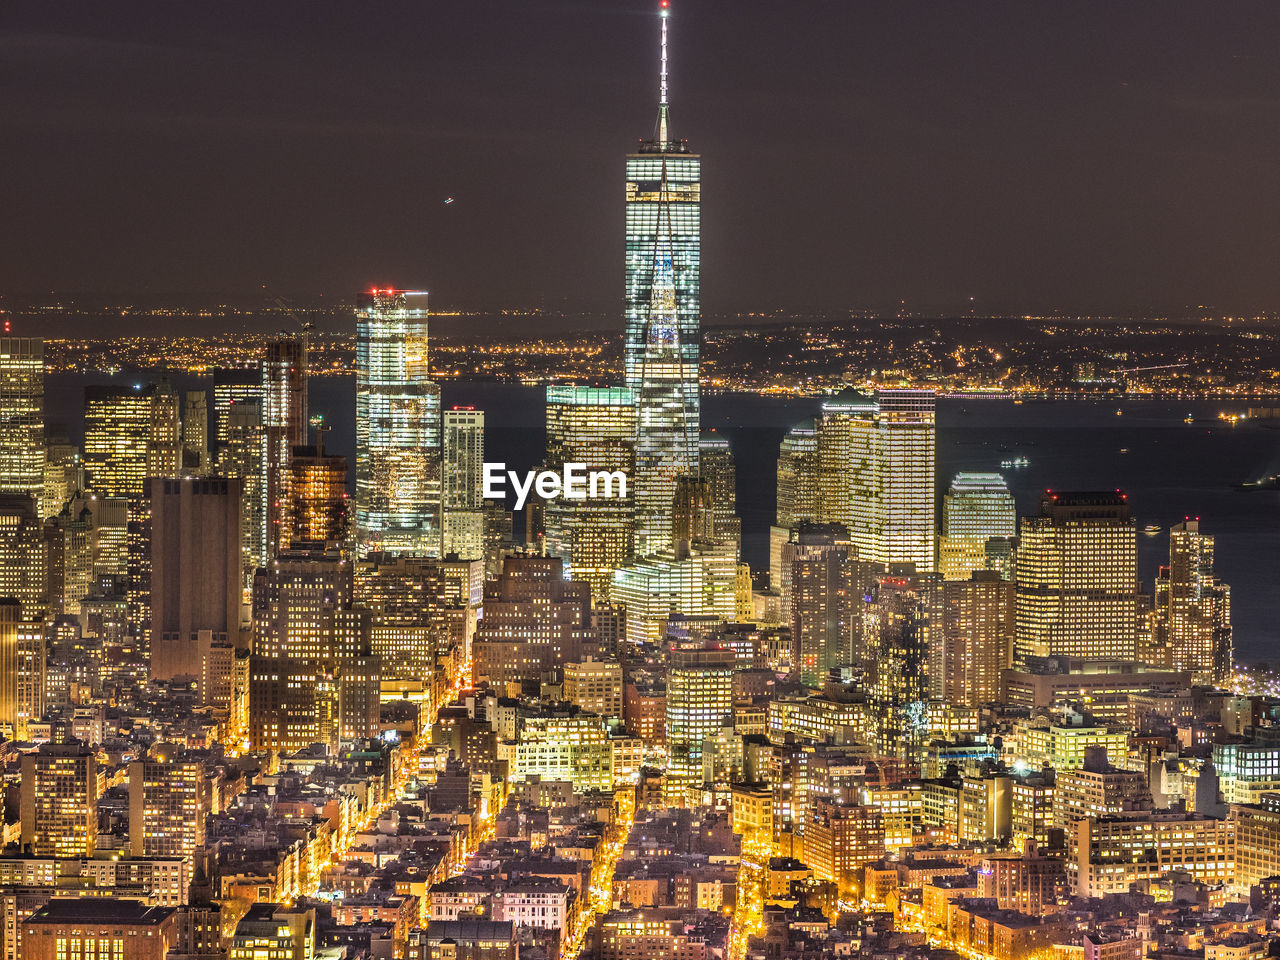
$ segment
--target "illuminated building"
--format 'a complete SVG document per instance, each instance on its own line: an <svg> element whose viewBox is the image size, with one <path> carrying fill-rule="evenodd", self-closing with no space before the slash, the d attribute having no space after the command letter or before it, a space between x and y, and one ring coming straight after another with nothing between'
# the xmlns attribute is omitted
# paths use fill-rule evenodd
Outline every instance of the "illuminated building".
<svg viewBox="0 0 1280 960"><path fill-rule="evenodd" d="M151 395L150 422L146 463L146 477L177 477L183 474L183 449L180 399L167 378L163 376Z"/></svg>
<svg viewBox="0 0 1280 960"><path fill-rule="evenodd" d="M863 598L857 562L843 528L838 525L802 525L797 529L795 541L784 546L784 568L790 571L790 582L785 604L790 611L792 637L798 659L800 681L811 687L820 687L833 667L853 662L855 637L861 639L861 611Z"/></svg>
<svg viewBox="0 0 1280 960"><path fill-rule="evenodd" d="M84 419L85 427L84 456L85 469L91 486L102 495L127 499L132 504L140 503L143 495L143 482L147 475L148 451L152 428L152 398L156 391L155 385L146 387L128 388L86 386Z"/></svg>
<svg viewBox="0 0 1280 960"><path fill-rule="evenodd" d="M776 522L778 527L789 528L803 522L816 522L821 512L818 477L819 473L818 434L811 419L791 427L780 445L777 469L777 495Z"/></svg>
<svg viewBox="0 0 1280 960"><path fill-rule="evenodd" d="M347 475L347 457L326 452L324 446L324 428L318 430L315 446L293 446L285 473L283 539L290 550L311 546L341 549L346 539L347 503L346 485Z"/></svg>
<svg viewBox="0 0 1280 960"><path fill-rule="evenodd" d="M41 746L36 753L23 755L21 785L21 841L35 856L88 857L94 855L97 832L97 757L94 751L77 743L49 743Z"/></svg>
<svg viewBox="0 0 1280 960"><path fill-rule="evenodd" d="M1024 665L1029 657L1065 656L1087 660L1134 660L1136 655L1138 599L1136 527L1124 493L1045 493L1038 516L1022 518L1017 561L1015 664Z"/></svg>
<svg viewBox="0 0 1280 960"><path fill-rule="evenodd" d="M314 743L337 744L376 735L379 716L379 662L371 651L371 611L352 605L353 579L351 563L333 554L297 551L281 553L255 576L253 591L254 646L250 664L249 717L250 739L255 749L297 750Z"/></svg>
<svg viewBox="0 0 1280 960"><path fill-rule="evenodd" d="M79 616L82 601L96 589L103 577L124 578L128 570L128 540L127 501L105 498L90 494L76 496L66 502L59 513L46 521L44 531L46 553L49 612L53 616Z"/></svg>
<svg viewBox="0 0 1280 960"><path fill-rule="evenodd" d="M710 501L714 519L712 539L741 546L741 521L736 512L736 467L732 451L726 438L714 432L702 433L699 445L700 476L710 485Z"/></svg>
<svg viewBox="0 0 1280 960"><path fill-rule="evenodd" d="M627 497L605 497L576 501L560 498L548 502L545 517L547 551L563 560L572 577L588 582L598 603L610 601L614 573L631 558L633 547L633 508L636 422L635 391L619 387L551 386L546 387L546 460L547 464L583 463L588 472L619 473L628 479Z"/></svg>
<svg viewBox="0 0 1280 960"><path fill-rule="evenodd" d="M228 951L229 960L260 960L266 956L275 960L314 960L316 953L316 917L314 909L291 908L277 903L254 903L237 924Z"/></svg>
<svg viewBox="0 0 1280 960"><path fill-rule="evenodd" d="M63 429L47 431L45 438L45 451L43 481L39 509L40 517L47 518L56 515L73 495L87 488L84 469L79 447L71 443Z"/></svg>
<svg viewBox="0 0 1280 960"><path fill-rule="evenodd" d="M358 556L373 552L439 554L441 547L440 396L438 385L431 381L428 363L428 325L425 292L374 290L357 314L356 439L356 544Z"/></svg>
<svg viewBox="0 0 1280 960"><path fill-rule="evenodd" d="M1091 725L1068 726L1056 724L1032 725L1024 721L1017 725L1017 758L1025 763L1029 769L1038 769L1047 765L1058 771L1077 769L1085 765L1087 751L1092 747L1102 748L1109 764L1118 765L1126 762L1129 734L1123 730Z"/></svg>
<svg viewBox="0 0 1280 960"><path fill-rule="evenodd" d="M967 579L945 581L943 587L942 670L934 692L944 700L968 706L976 706L1001 701L1003 672L1012 666L1014 631L1014 586L993 571L977 570Z"/></svg>
<svg viewBox="0 0 1280 960"><path fill-rule="evenodd" d="M1065 885L1065 873L1062 858L1039 855L1037 844L1030 847L1022 854L990 856L983 859L977 867L978 893L980 897L995 899L999 909L1017 911L1028 916L1041 916L1045 905L1053 901L1060 886Z"/></svg>
<svg viewBox="0 0 1280 960"><path fill-rule="evenodd" d="M182 463L184 474L205 475L211 467L208 424L209 420L208 395L204 390L194 390L185 392L181 420L181 429L183 450Z"/></svg>
<svg viewBox="0 0 1280 960"><path fill-rule="evenodd" d="M240 518L241 482L236 478L202 478L175 480L148 478L145 485L150 504L150 554L149 577L151 640L150 677L163 680L197 679L202 702L229 704L229 656L239 641L241 590Z"/></svg>
<svg viewBox="0 0 1280 960"><path fill-rule="evenodd" d="M0 495L0 598L14 599L21 603L24 617L40 619L46 616L49 608L46 548L43 537L43 525L37 511L37 500L32 495Z"/></svg>
<svg viewBox="0 0 1280 960"><path fill-rule="evenodd" d="M223 416L217 420L220 439L218 454L218 472L220 476L240 479L242 483L241 512L241 546L244 586L249 586L254 571L266 562L266 525L264 483L265 428L263 424L261 399L249 399L229 403Z"/></svg>
<svg viewBox="0 0 1280 960"><path fill-rule="evenodd" d="M259 551L265 560L282 548L286 540L285 520L288 461L293 447L305 445L308 420L308 335L305 329L297 336L282 333L268 342L265 357L262 362L262 421L265 434L262 461L263 518L265 541Z"/></svg>
<svg viewBox="0 0 1280 960"><path fill-rule="evenodd" d="M658 120L653 136L626 158L625 251L626 258L624 360L625 386L635 391L637 407L635 497L637 554L641 556L661 550L670 543L670 512L677 475L698 473L700 405L699 379L700 321L700 156L690 153L686 142L670 136L667 88L667 27L669 8L660 9L661 59Z"/></svg>
<svg viewBox="0 0 1280 960"><path fill-rule="evenodd" d="M372 612L372 650L381 660L385 677L420 680L435 677L436 659L456 649L463 660L469 658L472 642L483 603L484 571L482 560L453 560L401 555L372 555L355 563L354 594L356 604Z"/></svg>
<svg viewBox="0 0 1280 960"><path fill-rule="evenodd" d="M882 389L873 398L849 390L823 403L821 418L817 421L818 447L818 486L822 521L844 524L860 559L880 563L912 563L920 574L934 571L936 559L934 476L936 455L935 396L930 390Z"/></svg>
<svg viewBox="0 0 1280 960"><path fill-rule="evenodd" d="M1053 805L1056 794L1055 778L1053 774L1036 772L1021 776L1014 776L1011 786L1011 844L1014 849L1025 849L1028 842L1033 840L1036 844L1047 846L1053 838Z"/></svg>
<svg viewBox="0 0 1280 960"><path fill-rule="evenodd" d="M1152 807L1152 800L1146 777L1142 772L1122 769L1111 765L1104 749L1097 747L1086 748L1083 762L1078 768L1056 770L1056 786L1053 801L1053 824L1064 829L1072 829L1075 822L1089 817L1098 818L1119 814L1126 811Z"/></svg>
<svg viewBox="0 0 1280 960"><path fill-rule="evenodd" d="M42 717L44 710L46 647L42 622L24 618L19 604L11 600L0 599L0 733L10 740L23 741L28 739L28 722Z"/></svg>
<svg viewBox="0 0 1280 960"><path fill-rule="evenodd" d="M1272 797L1265 797L1260 804L1234 804L1231 808L1231 820L1235 827L1236 848L1234 886L1237 891L1245 891L1265 880L1276 876L1276 864L1280 856L1280 807Z"/></svg>
<svg viewBox="0 0 1280 960"><path fill-rule="evenodd" d="M1280 792L1280 737L1275 736L1268 727L1258 735L1258 743L1215 743L1212 748L1213 767L1217 774L1222 798L1224 803L1253 804L1261 803L1262 795Z"/></svg>
<svg viewBox="0 0 1280 960"><path fill-rule="evenodd" d="M141 900L110 897L72 897L52 899L23 921L23 960L160 960L176 954L179 941L178 916L172 907L149 906Z"/></svg>
<svg viewBox="0 0 1280 960"><path fill-rule="evenodd" d="M1214 570L1214 537L1200 533L1198 520L1187 519L1170 530L1169 565L1161 567L1155 582L1155 612L1153 618L1153 645L1164 664L1190 673L1195 683L1222 684L1230 675L1232 668L1232 640L1230 588L1216 577Z"/></svg>
<svg viewBox="0 0 1280 960"><path fill-rule="evenodd" d="M816 797L811 804L804 828L805 846L805 860L813 869L815 878L835 883L843 899L859 899L862 894L862 868L885 855L885 832L881 811L875 807L838 803Z"/></svg>
<svg viewBox="0 0 1280 960"><path fill-rule="evenodd" d="M442 415L443 480L443 535L442 555L452 554L467 560L483 558L485 525L483 489L484 433L485 416L483 410L455 407Z"/></svg>
<svg viewBox="0 0 1280 960"><path fill-rule="evenodd" d="M473 675L501 688L506 684L539 684L545 671L579 659L596 638L591 626L589 585L582 581L564 579L562 562L555 557L517 556L506 558L501 575L486 586L483 614L473 644Z"/></svg>
<svg viewBox="0 0 1280 960"><path fill-rule="evenodd" d="M565 663L564 668L564 699L584 710L611 719L621 719L623 710L623 673L621 664L615 661L602 661L589 657L584 661Z"/></svg>
<svg viewBox="0 0 1280 960"><path fill-rule="evenodd" d="M767 707L767 728L769 737L776 742L784 742L788 735L800 741L824 742L851 741L871 732L867 703L863 700L835 700L819 694L806 697L777 697L770 700Z"/></svg>
<svg viewBox="0 0 1280 960"><path fill-rule="evenodd" d="M917 761L922 756L927 727L927 702L930 696L932 669L931 659L937 657L941 644L932 640L941 634L942 616L941 581L936 575L882 577L876 585L871 611L871 634L867 646L874 654L872 701L877 710L877 749L882 755Z"/></svg>
<svg viewBox="0 0 1280 960"><path fill-rule="evenodd" d="M45 450L44 421L44 343L38 338L0 337L0 494L41 495L44 483Z"/></svg>
<svg viewBox="0 0 1280 960"><path fill-rule="evenodd" d="M709 544L715 541L715 516L710 482L703 476L682 475L676 478L671 512L672 541L678 550L686 549L695 544Z"/></svg>
<svg viewBox="0 0 1280 960"><path fill-rule="evenodd" d="M130 853L135 857L178 857L192 861L204 843L209 804L203 763L198 759L169 758L154 745L149 756L130 762L128 772Z"/></svg>
<svg viewBox="0 0 1280 960"><path fill-rule="evenodd" d="M670 654L667 682L666 711L666 737L668 752L667 782L673 793L699 787L703 784L702 742L715 735L723 727L732 725L732 696L733 652L708 647L704 649L673 649Z"/></svg>
<svg viewBox="0 0 1280 960"><path fill-rule="evenodd" d="M612 753L602 716L577 710L547 709L521 719L511 779L515 782L537 776L548 781L572 781L575 791L612 790L614 786L612 771Z"/></svg>
<svg viewBox="0 0 1280 960"><path fill-rule="evenodd" d="M632 562L615 572L611 599L625 606L627 639L631 643L656 642L662 638L667 621L674 615L696 618L711 618L732 623L736 615L737 562L736 550L732 544L702 544L698 549L675 551L668 549Z"/></svg>
<svg viewBox="0 0 1280 960"><path fill-rule="evenodd" d="M967 580L974 570L1002 569L1001 553L1007 555L1010 539L1016 536L1017 521L1015 503L1002 476L995 473L973 473L961 472L954 476L943 500L942 534L939 541L939 569L946 580ZM989 544L994 538L1002 548L993 550Z"/></svg>
<svg viewBox="0 0 1280 960"><path fill-rule="evenodd" d="M1078 821L1067 833L1067 871L1077 897L1092 897L1127 893L1134 882L1156 879L1173 870L1185 871L1195 879L1211 885L1231 882L1235 868L1235 823L1195 814L1172 812L1133 812Z"/></svg>
<svg viewBox="0 0 1280 960"><path fill-rule="evenodd" d="M231 415L236 407L246 404L258 405L260 422L264 391L262 371L217 369L213 374L213 414L214 424L213 447L220 449L229 442L229 427Z"/></svg>

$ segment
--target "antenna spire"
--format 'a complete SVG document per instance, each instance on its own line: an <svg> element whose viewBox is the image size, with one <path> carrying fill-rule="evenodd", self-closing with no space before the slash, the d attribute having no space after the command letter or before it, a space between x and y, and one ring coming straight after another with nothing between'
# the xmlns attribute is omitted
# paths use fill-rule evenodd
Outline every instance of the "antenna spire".
<svg viewBox="0 0 1280 960"><path fill-rule="evenodd" d="M669 140L668 127L668 113L669 109L668 88L668 20L670 12L670 0L659 0L660 34L660 77L658 131L656 139L660 148L665 148Z"/></svg>

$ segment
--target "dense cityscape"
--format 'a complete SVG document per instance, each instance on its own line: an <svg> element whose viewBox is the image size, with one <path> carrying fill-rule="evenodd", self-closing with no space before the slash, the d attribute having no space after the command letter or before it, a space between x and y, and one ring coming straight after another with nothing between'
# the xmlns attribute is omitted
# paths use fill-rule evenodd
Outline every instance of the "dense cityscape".
<svg viewBox="0 0 1280 960"><path fill-rule="evenodd" d="M4 310L0 340L0 737L5 793L0 879L3 960L814 960L858 956L897 960L1236 960L1280 954L1280 680L1236 651L1231 587L1220 575L1213 515L1144 525L1124 489L1043 489L1033 510L1019 510L1006 475L1027 465L1011 453L1000 470L939 471L938 403L943 397L1164 396L1231 400L1224 420L1280 420L1280 324L1266 318L760 317L714 326L702 318L702 157L673 132L668 93L669 0L658 2L659 108L652 135L626 156L624 308L612 332L537 334L538 311L512 314L528 334L438 338L427 292L374 285L340 307L250 310L284 333L218 333L244 324L232 308L129 310L187 333L94 338L59 336L58 322L82 308L56 303ZM736 439L707 428L703 397L730 393L812 398L818 414L794 422L768 457L777 501L767 530L747 529ZM510 382L540 389L545 429L537 470L510 470L495 439L506 414L442 399L445 382ZM311 393L328 376L354 379L354 449L337 448ZM1274 526L1276 476L1249 481L1253 521ZM50 417L71 374L86 381L74 425ZM1150 587L1139 571L1139 537L1159 539L1161 563ZM766 562L747 562L744 540L768 537Z"/></svg>

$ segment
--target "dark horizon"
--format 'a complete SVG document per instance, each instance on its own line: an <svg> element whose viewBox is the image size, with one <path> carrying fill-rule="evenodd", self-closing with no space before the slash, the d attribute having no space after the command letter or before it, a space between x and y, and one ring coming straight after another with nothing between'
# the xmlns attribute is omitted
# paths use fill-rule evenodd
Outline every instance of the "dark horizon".
<svg viewBox="0 0 1280 960"><path fill-rule="evenodd" d="M621 319L623 155L651 131L656 107L656 2L586 3L389 4L371 10L321 0L304 8L236 3L206 9L157 3L10 5L1 36L11 68L1 82L7 225L0 252L0 307L87 291L117 303L196 297L252 302L262 282L294 301L348 300L372 282L424 286L438 306L487 311L507 305ZM1280 7L1253 2L1224 7L1190 2L1042 6L997 2L970 9L938 2L766 4L757 0L675 0L672 22L672 126L704 159L703 291L707 316L766 310L898 312L933 315L1055 313L1104 315L1267 312L1280 304L1280 200L1274 188L1280 132L1280 70L1269 44L1280 31Z"/></svg>

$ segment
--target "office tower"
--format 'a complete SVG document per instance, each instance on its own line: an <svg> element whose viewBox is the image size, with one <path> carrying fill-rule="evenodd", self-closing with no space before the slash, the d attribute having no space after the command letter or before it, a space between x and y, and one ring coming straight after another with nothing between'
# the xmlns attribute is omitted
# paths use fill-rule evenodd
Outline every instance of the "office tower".
<svg viewBox="0 0 1280 960"><path fill-rule="evenodd" d="M560 497L547 503L545 518L547 553L562 558L571 576L587 582L597 603L610 601L614 572L629 560L633 551L633 488L636 422L635 391L621 387L548 386L546 390L546 462L554 467L566 463L583 463L587 471L618 474L628 479L627 495L572 501Z"/></svg>
<svg viewBox="0 0 1280 960"><path fill-rule="evenodd" d="M44 343L39 338L0 337L0 494L20 494L41 495L44 481Z"/></svg>
<svg viewBox="0 0 1280 960"><path fill-rule="evenodd" d="M849 390L823 403L823 412L817 423L818 445L818 485L822 521L845 524L860 559L881 563L912 563L920 573L934 570L936 552L934 490L935 454L935 396L928 390L883 389L873 398Z"/></svg>
<svg viewBox="0 0 1280 960"><path fill-rule="evenodd" d="M1022 518L1017 562L1015 663L1022 667L1030 657L1063 656L1088 660L1134 660L1136 653L1138 602L1136 525L1123 492L1059 493L1048 491L1042 496L1039 516Z"/></svg>
<svg viewBox="0 0 1280 960"><path fill-rule="evenodd" d="M267 557L273 556L285 540L285 492L289 459L293 447L306 445L308 418L308 333L306 328L296 335L282 333L268 343L262 366L262 411L265 440L262 467L262 485L264 523L266 532L265 551Z"/></svg>
<svg viewBox="0 0 1280 960"><path fill-rule="evenodd" d="M1007 558L1009 541L1016 536L1017 521L1015 503L1002 476L995 473L976 473L960 472L955 475L944 497L941 537L939 541L939 569L946 580L967 580L973 570L1002 569L1002 558Z"/></svg>
<svg viewBox="0 0 1280 960"><path fill-rule="evenodd" d="M346 539L347 513L347 460L345 456L327 453L324 447L325 428L319 428L314 446L293 446L285 473L283 526L281 546L288 549L300 549L313 546L341 549Z"/></svg>
<svg viewBox="0 0 1280 960"><path fill-rule="evenodd" d="M700 787L703 782L703 741L715 735L724 727L732 725L732 684L734 655L732 651L709 647L702 649L674 649L670 651L667 679L666 714L666 736L669 762L667 772L668 782L676 792Z"/></svg>
<svg viewBox="0 0 1280 960"><path fill-rule="evenodd" d="M222 416L217 419L219 436L218 471L220 476L240 479L242 485L241 508L241 543L243 586L247 588L251 582L253 572L267 561L265 497L263 492L265 439L266 433L262 418L262 405L260 399L229 401Z"/></svg>
<svg viewBox="0 0 1280 960"><path fill-rule="evenodd" d="M940 634L943 620L941 579L935 575L899 574L891 567L890 575L880 578L876 586L870 616L870 646L873 653L873 679L871 698L876 714L876 745L882 755L917 762L922 754L927 727L927 703L936 682Z"/></svg>
<svg viewBox="0 0 1280 960"><path fill-rule="evenodd" d="M442 414L443 485L443 555L455 554L462 559L478 559L484 556L484 520L483 475L484 453L484 412L473 408L456 407Z"/></svg>
<svg viewBox="0 0 1280 960"><path fill-rule="evenodd" d="M777 490L776 525L788 529L802 522L816 522L821 512L821 499L819 491L819 464L818 433L812 418L791 427L780 444L777 468Z"/></svg>
<svg viewBox="0 0 1280 960"><path fill-rule="evenodd" d="M974 707L1001 701L1002 671L1013 665L1015 591L1013 583L1002 579L996 571L976 570L965 580L950 580L943 583L942 669L939 684L935 684L935 693L947 702Z"/></svg>
<svg viewBox="0 0 1280 960"><path fill-rule="evenodd" d="M143 495L143 480L147 477L148 453L152 430L152 400L157 387L152 386L129 388L90 386L85 389L85 425L84 464L90 486L104 496L125 498L133 505L140 503Z"/></svg>
<svg viewBox="0 0 1280 960"><path fill-rule="evenodd" d="M213 372L213 385L212 394L214 431L212 447L218 452L228 441L228 422L232 410L239 405L248 403L262 405L264 392L263 377L260 370L218 369Z"/></svg>
<svg viewBox="0 0 1280 960"><path fill-rule="evenodd" d="M635 488L636 552L642 556L664 548L670 541L669 511L677 475L698 473L700 310L700 156L689 152L687 143L670 136L667 75L667 31L669 7L660 8L661 62L658 117L654 135L626 158L626 270L624 360L625 385L635 391L637 400L637 435Z"/></svg>
<svg viewBox="0 0 1280 960"><path fill-rule="evenodd" d="M882 810L874 806L840 803L828 798L815 798L810 815L804 826L806 863L811 866L815 877L835 884L842 899L858 900L863 894L862 875L867 865L883 858L885 853L885 829Z"/></svg>
<svg viewBox="0 0 1280 960"><path fill-rule="evenodd" d="M711 502L714 515L713 539L734 543L740 547L741 541L741 521L736 512L736 465L728 440L714 431L702 434L699 445L699 458L701 475L710 485Z"/></svg>
<svg viewBox="0 0 1280 960"><path fill-rule="evenodd" d="M44 711L46 648L42 622L25 617L20 604L14 600L0 599L0 734L11 740L23 741L28 739L28 723L41 717Z"/></svg>
<svg viewBox="0 0 1280 960"><path fill-rule="evenodd" d="M241 584L240 519L241 482L238 478L148 479L145 487L150 503L149 579L151 656L150 677L162 680L193 678L199 682L202 702L214 703L214 688L225 686L230 653L239 642Z"/></svg>
<svg viewBox="0 0 1280 960"><path fill-rule="evenodd" d="M0 598L14 599L22 604L23 616L41 620L49 609L47 562L47 552L43 532L43 525L37 511L38 500L32 495L9 494L0 496Z"/></svg>
<svg viewBox="0 0 1280 960"><path fill-rule="evenodd" d="M505 683L537 685L546 671L578 660L594 645L595 635L591 626L591 591L586 581L564 579L562 561L557 557L515 556L506 558L501 575L486 587L483 612L473 644L473 676L501 688Z"/></svg>
<svg viewBox="0 0 1280 960"><path fill-rule="evenodd" d="M96 752L76 742L43 744L36 753L23 755L20 797L21 821L21 841L37 857L92 857L96 847L98 782Z"/></svg>
<svg viewBox="0 0 1280 960"><path fill-rule="evenodd" d="M708 544L715 541L715 517L711 483L706 477L684 475L676 478L671 513L672 544L683 544L686 550L693 544Z"/></svg>
<svg viewBox="0 0 1280 960"><path fill-rule="evenodd" d="M372 616L371 650L381 661L386 678L423 680L434 683L438 678L437 663L448 662L470 659L471 646L483 604L484 564L482 560L456 560L400 555L375 554L355 562L353 587L355 604L370 609Z"/></svg>
<svg viewBox="0 0 1280 960"><path fill-rule="evenodd" d="M96 590L103 579L121 580L128 575L129 530L127 500L103 497L91 492L77 494L68 499L57 514L46 521L44 531L47 553L48 595L51 615L79 616L82 600Z"/></svg>
<svg viewBox="0 0 1280 960"><path fill-rule="evenodd" d="M357 314L356 444L356 545L359 556L374 552L439 554L441 547L440 388L430 380L428 361L428 318L425 292L374 290Z"/></svg>
<svg viewBox="0 0 1280 960"><path fill-rule="evenodd" d="M46 430L44 445L43 487L40 496L39 512L42 519L57 515L69 499L87 486L79 447L71 443L64 426L55 426Z"/></svg>
<svg viewBox="0 0 1280 960"><path fill-rule="evenodd" d="M1190 672L1195 683L1224 684L1232 671L1232 634L1229 586L1217 579L1214 569L1214 537L1200 532L1198 518L1185 520L1171 528L1168 565L1160 568L1155 584L1155 609L1153 619L1153 644L1165 665Z"/></svg>
<svg viewBox="0 0 1280 960"><path fill-rule="evenodd" d="M205 390L190 390L184 394L181 424L183 451L183 472L189 474L202 475L210 470L209 418L208 396Z"/></svg>
<svg viewBox="0 0 1280 960"><path fill-rule="evenodd" d="M183 447L180 398L166 377L162 379L151 394L150 427L147 448L146 477L175 477L183 474Z"/></svg>
<svg viewBox="0 0 1280 960"><path fill-rule="evenodd" d="M675 615L718 622L732 622L737 616L737 586L738 568L736 550L732 544L703 544L692 550L667 550L632 561L615 572L611 600L626 607L626 639L633 643L658 642L665 636L667 622Z"/></svg>
<svg viewBox="0 0 1280 960"><path fill-rule="evenodd" d="M618 661L603 661L588 657L585 661L565 663L564 668L564 699L586 711L608 718L621 720L622 715L623 693L623 667Z"/></svg>
<svg viewBox="0 0 1280 960"><path fill-rule="evenodd" d="M253 589L254 646L250 666L250 739L256 749L296 750L316 742L336 747L340 742L377 735L380 666L371 649L371 611L353 604L353 572L351 563L334 553L291 551L282 553L256 574Z"/></svg>
<svg viewBox="0 0 1280 960"><path fill-rule="evenodd" d="M153 745L147 756L130 762L128 768L129 818L130 851L134 857L180 857L191 861L204 844L206 816L211 812L203 763L198 759L167 755L173 752L172 745Z"/></svg>
<svg viewBox="0 0 1280 960"><path fill-rule="evenodd" d="M844 529L838 525L800 524L794 541L786 545L784 565L790 572L788 596L792 637L801 682L812 687L821 687L833 667L852 663L855 657L855 642L861 640L861 615L863 592L858 566L870 566L856 560Z"/></svg>

